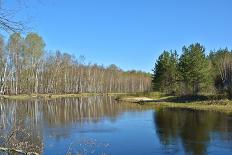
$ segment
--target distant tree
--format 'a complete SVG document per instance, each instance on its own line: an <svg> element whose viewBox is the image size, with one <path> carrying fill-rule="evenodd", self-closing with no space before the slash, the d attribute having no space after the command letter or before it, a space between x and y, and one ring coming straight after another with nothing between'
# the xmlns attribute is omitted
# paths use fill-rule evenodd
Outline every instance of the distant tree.
<svg viewBox="0 0 232 155"><path fill-rule="evenodd" d="M12 35L11 33L8 43L8 50L10 58L11 66L12 77L11 75L12 82L16 83L13 85L15 86L12 91L16 94L18 94L19 85L20 75L20 71L22 67L22 62L23 50L22 52L23 39L19 33L13 33Z"/></svg>
<svg viewBox="0 0 232 155"><path fill-rule="evenodd" d="M0 94L45 93L77 93L90 92L94 93L107 92L141 92L150 90L151 82L150 74L139 71L124 71L115 65L111 65L108 67L91 63L87 64L83 61L83 58L77 59L72 55L58 51L55 53L45 53L44 48L45 44L41 36L35 33L30 33L24 38L18 33L13 33L9 39L7 45L5 45L3 38L0 38Z"/></svg>
<svg viewBox="0 0 232 155"><path fill-rule="evenodd" d="M0 94L6 93L5 92L5 90L4 89L6 85L6 81L7 67L8 67L7 64L7 57L5 52L5 48L4 41L1 35L0 38Z"/></svg>
<svg viewBox="0 0 232 155"><path fill-rule="evenodd" d="M34 33L30 33L26 36L24 46L24 61L25 63L28 68L29 73L29 77L32 76L32 81L34 81L34 91L31 92L38 93L39 79L39 73L41 65L42 59L41 59L44 53L44 50L45 44L42 38L38 34Z"/></svg>
<svg viewBox="0 0 232 155"><path fill-rule="evenodd" d="M153 70L153 79L152 77L153 90L162 91L162 92L171 93L175 93L177 90L178 71L177 69L178 61L178 56L176 51L164 51L159 57L155 65L155 67Z"/></svg>
<svg viewBox="0 0 232 155"><path fill-rule="evenodd" d="M188 47L185 47L185 45L182 49L183 53L180 57L179 64L179 70L181 74L181 79L185 86L185 88L183 92L184 93L196 95L205 87L207 87L208 83L210 82L209 70L209 64L206 58L205 53L205 48L201 45L198 43L194 44L192 44Z"/></svg>
<svg viewBox="0 0 232 155"><path fill-rule="evenodd" d="M220 49L216 51L211 51L209 55L209 58L213 66L214 71L213 69L214 76L213 76L215 80L214 81L216 89L221 93L226 92L231 96L232 96L232 51L231 51L226 48L224 49Z"/></svg>

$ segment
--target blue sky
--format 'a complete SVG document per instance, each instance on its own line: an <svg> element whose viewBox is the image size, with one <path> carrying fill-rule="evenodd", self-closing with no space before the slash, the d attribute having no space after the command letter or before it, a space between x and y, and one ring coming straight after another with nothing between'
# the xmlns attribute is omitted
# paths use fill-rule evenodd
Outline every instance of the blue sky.
<svg viewBox="0 0 232 155"><path fill-rule="evenodd" d="M181 51L182 46L197 42L203 43L207 50L227 47L232 48L232 0L32 0L29 2L25 1L26 7L21 7L24 5L15 3L15 0L9 0L5 5L11 8L20 8L17 18L27 21L32 30L40 34L44 39L46 43L46 49L54 51L58 49L64 52L67 52L76 56L85 55L86 61L105 65L114 64L125 70L133 69L147 71L151 71L157 58L163 50L175 49Z"/></svg>

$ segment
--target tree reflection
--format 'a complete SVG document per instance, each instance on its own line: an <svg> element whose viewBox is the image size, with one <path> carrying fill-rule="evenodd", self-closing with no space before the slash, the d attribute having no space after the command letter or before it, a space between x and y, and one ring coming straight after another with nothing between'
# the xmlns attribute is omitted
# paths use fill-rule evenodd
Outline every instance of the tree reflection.
<svg viewBox="0 0 232 155"><path fill-rule="evenodd" d="M199 155L203 154L207 154L207 148L210 141L212 137L211 135L213 132L217 132L222 131L231 132L231 127L232 121L227 115L211 112L195 111L191 110L175 109L161 109L154 113L154 122L156 126L156 131L161 143L165 146L177 143L179 139L181 141L186 153ZM221 140L224 140L223 136Z"/></svg>
<svg viewBox="0 0 232 155"><path fill-rule="evenodd" d="M90 122L95 123L102 120L106 118L112 121L114 121L121 112L124 112L129 110L132 111L138 110L142 110L142 106L134 104L118 103L113 100L112 97L105 97L93 96L95 97L77 98L61 99L46 101L43 105L43 114L44 120L48 121L47 123L51 126L69 124L69 123L78 122L79 124L83 123L87 123Z"/></svg>
<svg viewBox="0 0 232 155"><path fill-rule="evenodd" d="M38 104L39 103L35 102L33 107L22 105L24 107L19 107L19 104L12 103L12 101L6 101L0 103L0 134L1 138L0 145L5 148L12 149L16 149L21 150L25 152L35 152L40 154L42 152L43 148L42 138L41 134L40 125L37 123L41 121L38 121L39 117L34 115L39 113Z"/></svg>
<svg viewBox="0 0 232 155"><path fill-rule="evenodd" d="M96 97L76 98L67 98L52 100L35 100L27 101L1 100L0 103L0 146L24 150L24 151L29 152L33 151L34 152L41 153L43 149L43 131L45 126L49 127L63 127L70 124L75 123L81 127L83 123L96 123L104 119L108 119L111 121L115 121L120 113L130 110L130 111L134 111L143 110L142 106L134 104L119 103L115 102L112 97L104 97L94 96ZM55 137L63 136L67 137L71 133L65 133L55 133Z"/></svg>

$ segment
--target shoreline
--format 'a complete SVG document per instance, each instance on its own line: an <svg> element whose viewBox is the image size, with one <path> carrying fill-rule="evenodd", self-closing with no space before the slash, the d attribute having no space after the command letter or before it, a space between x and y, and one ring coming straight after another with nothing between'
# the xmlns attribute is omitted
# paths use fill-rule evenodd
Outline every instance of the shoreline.
<svg viewBox="0 0 232 155"><path fill-rule="evenodd" d="M102 96L115 96L117 101L120 102L125 102L133 104L139 104L143 106L154 108L180 108L184 109L201 110L205 110L219 112L230 114L232 114L232 101L227 99L222 99L218 100L212 99L201 101L195 101L190 98L190 99L183 102L179 102L174 100L169 100L174 97L172 96L165 96L161 94L156 93L152 92L154 93L149 93L145 95L143 94L145 93L89 93L67 94L33 94L5 95L0 95L0 100L8 99L11 100L26 100L41 99L50 100L62 98L77 98L81 97Z"/></svg>
<svg viewBox="0 0 232 155"><path fill-rule="evenodd" d="M184 109L195 110L210 111L224 113L228 114L232 114L232 102L230 101L222 101L227 104L223 105L224 104L210 104L198 102L181 103L172 103L168 102L158 103L153 104L152 106L156 107L167 108L173 108ZM221 100L220 102L222 102Z"/></svg>
<svg viewBox="0 0 232 155"><path fill-rule="evenodd" d="M227 99L220 99L218 100L212 99L201 101L194 101L190 98L188 101L180 102L173 100L169 100L174 97L172 96L168 97L170 96L159 98L155 98L157 99L152 98L135 96L134 97L130 96L126 96L116 99L120 102L127 102L133 104L139 104L142 106L150 107L155 108L178 108L183 109L198 110L211 111L224 113L228 114L232 114L232 101Z"/></svg>
<svg viewBox="0 0 232 155"><path fill-rule="evenodd" d="M73 94L75 93L71 93L69 94L26 94L10 95L0 95L0 100L3 99L8 99L21 100L38 99L49 99L66 98L75 98L82 97L99 96L115 96L122 95L126 95L129 93L79 93Z"/></svg>

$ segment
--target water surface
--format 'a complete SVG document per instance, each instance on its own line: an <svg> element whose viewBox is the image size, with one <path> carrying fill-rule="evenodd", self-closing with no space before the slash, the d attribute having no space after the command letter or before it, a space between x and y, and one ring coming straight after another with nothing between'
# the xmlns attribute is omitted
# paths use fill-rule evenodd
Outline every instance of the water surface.
<svg viewBox="0 0 232 155"><path fill-rule="evenodd" d="M4 147L14 147L22 149L26 151L33 151L48 155L55 154L102 154L106 155L131 154L135 155L156 154L216 154L232 154L232 117L228 115L218 113L198 111L174 109L151 109L135 104L119 103L114 101L113 97L101 97L97 97L61 99L44 101L45 100L21 101L5 100L0 102L0 144Z"/></svg>

